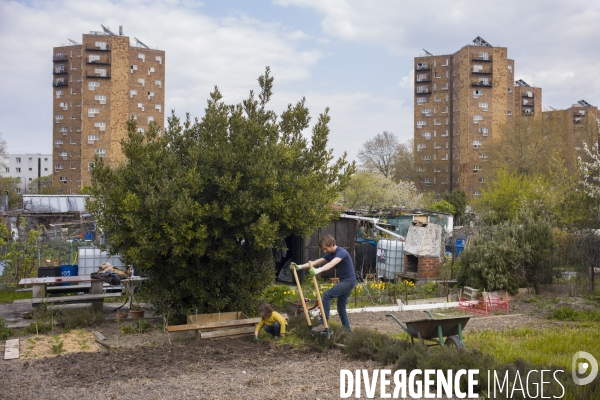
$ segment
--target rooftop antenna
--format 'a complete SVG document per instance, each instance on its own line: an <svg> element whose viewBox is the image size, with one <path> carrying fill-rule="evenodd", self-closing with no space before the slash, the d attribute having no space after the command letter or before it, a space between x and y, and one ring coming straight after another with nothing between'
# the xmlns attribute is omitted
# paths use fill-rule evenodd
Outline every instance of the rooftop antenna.
<svg viewBox="0 0 600 400"><path fill-rule="evenodd" d="M554 107L550 106L547 107L549 108L553 111L557 111L556 110Z"/></svg>
<svg viewBox="0 0 600 400"><path fill-rule="evenodd" d="M579 104L585 107L593 107L592 105L584 100L581 100L577 102L579 103Z"/></svg>
<svg viewBox="0 0 600 400"><path fill-rule="evenodd" d="M474 44L478 46L484 46L491 47L493 46L479 36L477 36L473 41Z"/></svg>
<svg viewBox="0 0 600 400"><path fill-rule="evenodd" d="M150 48L138 39L134 37L135 40L138 45L146 48L148 49Z"/></svg>
<svg viewBox="0 0 600 400"><path fill-rule="evenodd" d="M425 49L423 49L425 52L427 56L433 56L433 54L432 54Z"/></svg>
<svg viewBox="0 0 600 400"><path fill-rule="evenodd" d="M68 40L74 45L79 45L81 44L75 41L76 40L69 39Z"/></svg>
<svg viewBox="0 0 600 400"><path fill-rule="evenodd" d="M115 35L109 28L104 26L104 25L101 24L102 27L104 32L114 36Z"/></svg>
<svg viewBox="0 0 600 400"><path fill-rule="evenodd" d="M515 83L517 86L530 87L530 85L523 80L522 79L518 79L520 80L515 81Z"/></svg>

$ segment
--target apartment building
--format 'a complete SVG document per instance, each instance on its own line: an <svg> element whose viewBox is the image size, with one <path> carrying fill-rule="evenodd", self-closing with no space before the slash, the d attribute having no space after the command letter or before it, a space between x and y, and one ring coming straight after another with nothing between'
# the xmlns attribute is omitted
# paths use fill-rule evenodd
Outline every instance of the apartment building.
<svg viewBox="0 0 600 400"><path fill-rule="evenodd" d="M6 154L3 162L2 169L0 170L2 177L18 178L18 182L15 186L16 193L25 194L29 193L29 186L35 179L52 174L52 154L38 154Z"/></svg>
<svg viewBox="0 0 600 400"><path fill-rule="evenodd" d="M91 183L90 170L96 156L103 157L109 166L116 166L123 158L119 141L127 136L127 121L131 118L135 119L139 131L144 132L153 121L162 128L164 124L165 84L165 51L150 48L135 37L135 44L131 43L130 38L123 35L121 26L117 35L102 25L103 31L83 34L81 43L69 39L70 44L53 48L53 130L53 185L61 194L77 193L82 187Z"/></svg>
<svg viewBox="0 0 600 400"><path fill-rule="evenodd" d="M501 134L500 127L516 115L530 116L541 115L541 89L531 87L522 81L515 82L514 60L507 58L507 47L494 47L478 36L471 45L465 46L453 54L435 55L428 52L423 56L415 57L414 147L415 153L416 183L421 190L443 193L462 188L470 197L478 197L491 170L488 166L488 150L494 137Z"/></svg>

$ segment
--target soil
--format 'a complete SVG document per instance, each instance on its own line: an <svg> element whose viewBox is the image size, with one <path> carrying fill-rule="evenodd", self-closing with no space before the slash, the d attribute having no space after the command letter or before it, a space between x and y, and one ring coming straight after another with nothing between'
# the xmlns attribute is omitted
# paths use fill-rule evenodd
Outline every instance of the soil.
<svg viewBox="0 0 600 400"><path fill-rule="evenodd" d="M338 399L340 391L340 369L372 369L385 367L373 363L351 359L338 349L320 352L307 348L295 348L286 343L263 340L257 343L250 337L196 340L190 332L164 334L160 319L148 319L153 328L147 333L122 334L122 326L131 325L131 320L122 321L108 320L100 326L58 335L58 339L50 334L36 340L34 336L20 338L21 360L0 360L0 386L3 399L28 399L32 398L59 399L94 398L99 399L316 399ZM562 324L544 318L549 311L561 305L570 305L577 309L594 308L581 298L535 296L523 295L511 301L511 315L473 316L464 332L489 329L498 330L522 326L554 326ZM383 312L363 312L349 315L353 328L367 328L390 334L400 333L400 327ZM420 311L393 312L402 321L426 318L425 314ZM59 356L47 349L58 340L63 340L65 349ZM100 332L106 339L99 346L94 340L93 331ZM435 316L456 315L457 310L438 310Z"/></svg>

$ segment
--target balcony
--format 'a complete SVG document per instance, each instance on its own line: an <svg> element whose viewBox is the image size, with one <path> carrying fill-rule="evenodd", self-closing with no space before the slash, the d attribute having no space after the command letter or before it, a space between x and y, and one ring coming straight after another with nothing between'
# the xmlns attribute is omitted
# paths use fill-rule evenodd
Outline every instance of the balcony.
<svg viewBox="0 0 600 400"><path fill-rule="evenodd" d="M427 66L421 67L417 66L415 67L416 71L430 71L431 69L432 68Z"/></svg>
<svg viewBox="0 0 600 400"><path fill-rule="evenodd" d="M533 98L533 95L531 94L523 94L522 97L525 98Z"/></svg>
<svg viewBox="0 0 600 400"><path fill-rule="evenodd" d="M53 87L64 87L68 86L68 82L64 81L52 81Z"/></svg>
<svg viewBox="0 0 600 400"><path fill-rule="evenodd" d="M91 75L86 73L86 78L99 79L110 79L111 77L111 75Z"/></svg>
<svg viewBox="0 0 600 400"><path fill-rule="evenodd" d="M532 103L523 103L522 106L529 107L534 107L534 104Z"/></svg>
<svg viewBox="0 0 600 400"><path fill-rule="evenodd" d="M473 87L492 87L492 82L472 82L471 85Z"/></svg>
<svg viewBox="0 0 600 400"><path fill-rule="evenodd" d="M58 56L53 56L53 62L57 62L68 61L67 57L64 55L56 55Z"/></svg>
<svg viewBox="0 0 600 400"><path fill-rule="evenodd" d="M489 57L485 59L477 57L476 58L472 58L471 61L480 62L492 62L492 58L490 55Z"/></svg>
<svg viewBox="0 0 600 400"><path fill-rule="evenodd" d="M64 70L54 69L52 73L54 75L67 74L67 71L63 69Z"/></svg>
<svg viewBox="0 0 600 400"><path fill-rule="evenodd" d="M110 49L110 46L107 45L105 48L94 47L90 47L86 45L86 51L95 51L108 52L112 51Z"/></svg>
<svg viewBox="0 0 600 400"><path fill-rule="evenodd" d="M529 116L533 116L534 115L534 111L532 110L523 110L522 114L525 115Z"/></svg>
<svg viewBox="0 0 600 400"><path fill-rule="evenodd" d="M111 64L110 61L104 61L97 60L93 61L87 61L86 64L103 65L109 65Z"/></svg>
<svg viewBox="0 0 600 400"><path fill-rule="evenodd" d="M472 71L472 74L487 75L491 75L492 73L491 71L487 72L489 71Z"/></svg>
<svg viewBox="0 0 600 400"><path fill-rule="evenodd" d="M416 92L417 95L429 95L431 94L431 90L428 89L424 91L423 90L417 91Z"/></svg>
<svg viewBox="0 0 600 400"><path fill-rule="evenodd" d="M425 83L432 82L431 78L424 78L426 79L416 80L415 79L415 83Z"/></svg>

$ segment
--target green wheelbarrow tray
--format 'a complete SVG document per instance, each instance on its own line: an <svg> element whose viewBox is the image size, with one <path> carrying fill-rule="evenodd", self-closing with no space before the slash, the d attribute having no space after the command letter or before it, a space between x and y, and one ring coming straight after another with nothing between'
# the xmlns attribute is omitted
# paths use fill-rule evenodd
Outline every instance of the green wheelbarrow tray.
<svg viewBox="0 0 600 400"><path fill-rule="evenodd" d="M414 339L433 342L434 343L427 346L440 345L442 346L447 345L454 346L458 348L465 348L462 336L462 331L467 324L471 316L454 317L434 319L431 313L427 310L423 311L428 313L431 318L412 321L404 323L399 320L395 315L387 314L386 316L393 318L407 334L411 335L411 340L414 345Z"/></svg>

